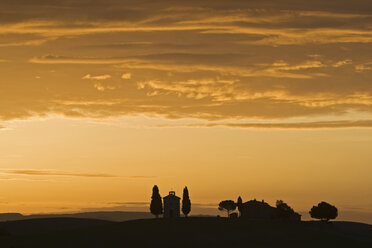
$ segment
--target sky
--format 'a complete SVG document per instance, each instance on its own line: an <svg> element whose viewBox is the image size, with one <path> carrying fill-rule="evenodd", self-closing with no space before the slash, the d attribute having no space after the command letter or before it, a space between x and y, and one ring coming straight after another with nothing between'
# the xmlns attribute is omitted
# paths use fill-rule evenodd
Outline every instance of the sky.
<svg viewBox="0 0 372 248"><path fill-rule="evenodd" d="M338 1L272 0L195 1L103 0L60 1L48 0L1 0L0 5L0 212L42 213L99 210L148 210L152 186L157 184L163 197L172 189L180 196L184 186L188 186L195 213L217 214L218 201L240 197L244 200L263 199L272 205L281 198L298 212L307 212L320 201L327 201L339 208L340 218L372 223L372 6L370 0Z"/></svg>

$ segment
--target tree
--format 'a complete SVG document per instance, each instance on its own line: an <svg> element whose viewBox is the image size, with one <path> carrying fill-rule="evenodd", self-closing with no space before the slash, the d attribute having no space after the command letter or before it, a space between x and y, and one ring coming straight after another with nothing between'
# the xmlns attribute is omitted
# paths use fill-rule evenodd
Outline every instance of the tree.
<svg viewBox="0 0 372 248"><path fill-rule="evenodd" d="M313 206L309 212L312 218L314 218L322 220L327 222L331 219L335 219L338 215L338 211L336 207L331 205L330 204L325 202L322 202L317 205L319 206Z"/></svg>
<svg viewBox="0 0 372 248"><path fill-rule="evenodd" d="M276 206L278 211L278 215L277 217L281 219L289 219L291 215L293 215L295 213L293 209L287 204L283 201L282 200L278 200L276 203Z"/></svg>
<svg viewBox="0 0 372 248"><path fill-rule="evenodd" d="M187 187L185 187L183 191L182 207L182 211L185 216L186 217L187 217L191 210L191 202L189 197L189 193Z"/></svg>
<svg viewBox="0 0 372 248"><path fill-rule="evenodd" d="M217 208L221 211L225 211L223 210L227 211L228 218L230 215L230 211L234 211L236 208L236 203L234 201L230 200L224 200L226 201L221 201L219 204L219 208Z"/></svg>
<svg viewBox="0 0 372 248"><path fill-rule="evenodd" d="M163 213L163 210L162 199L159 193L159 189L158 189L157 185L154 185L151 199L150 210L152 214L154 214L157 219L159 215Z"/></svg>
<svg viewBox="0 0 372 248"><path fill-rule="evenodd" d="M240 213L240 217L241 215L243 204L242 199L239 195L237 202L237 205L236 203L239 213Z"/></svg>

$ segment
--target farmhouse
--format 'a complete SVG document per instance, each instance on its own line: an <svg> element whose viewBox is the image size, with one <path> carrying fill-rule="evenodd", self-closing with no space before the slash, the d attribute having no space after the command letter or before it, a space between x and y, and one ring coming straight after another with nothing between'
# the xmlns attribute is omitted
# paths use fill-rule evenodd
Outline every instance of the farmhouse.
<svg viewBox="0 0 372 248"><path fill-rule="evenodd" d="M267 203L263 201L258 201L256 199L248 201L242 204L241 211L241 217L244 218L266 219L271 219L275 218L276 213L277 209L271 206Z"/></svg>
<svg viewBox="0 0 372 248"><path fill-rule="evenodd" d="M278 217L278 209L269 205L269 204L263 201L258 201L255 199L247 202L243 203L240 210L240 214L241 218L262 219L274 219ZM294 221L300 221L302 216L297 213L293 213L289 218L289 220Z"/></svg>

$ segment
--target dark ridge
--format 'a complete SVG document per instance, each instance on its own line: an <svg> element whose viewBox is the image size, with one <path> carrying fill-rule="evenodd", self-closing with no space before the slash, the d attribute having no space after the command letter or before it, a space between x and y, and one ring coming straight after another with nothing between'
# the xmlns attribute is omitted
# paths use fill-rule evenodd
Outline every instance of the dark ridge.
<svg viewBox="0 0 372 248"><path fill-rule="evenodd" d="M58 230L51 232L20 236L0 237L1 248L16 247L107 247L190 247L267 247L302 247L314 247L318 248L327 247L347 248L354 247L368 248L372 247L372 225L349 222L294 222L278 220L252 220L217 218L204 218L190 217L186 218L165 219L161 218L155 219L147 219L110 223L102 225L81 227L80 229ZM33 222L41 220L29 220ZM49 220L53 225L53 220ZM76 228L77 223L73 223Z"/></svg>
<svg viewBox="0 0 372 248"><path fill-rule="evenodd" d="M25 216L19 213L0 213L0 221L7 221L20 220L25 219Z"/></svg>
<svg viewBox="0 0 372 248"><path fill-rule="evenodd" d="M86 212L67 214L42 214L24 215L17 213L8 213L0 214L0 222L3 221L24 220L29 219L54 218L76 218L91 219L95 219L113 221L124 221L138 219L154 218L151 214L147 212L135 212L113 211L98 211L96 212Z"/></svg>
<svg viewBox="0 0 372 248"><path fill-rule="evenodd" d="M34 234L47 233L59 231L72 230L90 227L110 224L114 222L103 220L85 219L77 218L44 218L40 219L19 220L13 221L0 222L0 230L2 230L6 233L13 235L30 235Z"/></svg>

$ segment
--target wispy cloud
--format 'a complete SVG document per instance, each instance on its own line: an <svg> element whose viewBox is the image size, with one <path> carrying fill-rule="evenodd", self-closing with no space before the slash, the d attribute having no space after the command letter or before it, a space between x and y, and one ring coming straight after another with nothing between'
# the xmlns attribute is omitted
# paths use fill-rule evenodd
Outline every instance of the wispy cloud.
<svg viewBox="0 0 372 248"><path fill-rule="evenodd" d="M122 74L121 78L125 80L127 79L131 79L132 76L131 73L126 73Z"/></svg>
<svg viewBox="0 0 372 248"><path fill-rule="evenodd" d="M350 64L352 64L352 60L348 59L344 59L346 60L342 60L337 62L332 66L335 67L337 67L335 68Z"/></svg>
<svg viewBox="0 0 372 248"><path fill-rule="evenodd" d="M308 72L308 70L334 66L330 64L326 64L321 61L313 60L307 60L295 64L291 64L281 60L265 64L259 63L246 65L216 64L211 64L210 61L203 63L197 60L203 57L207 57L209 55L201 54L191 54L186 56L196 59L187 63L183 62L179 64L175 62L185 56L183 54L154 54L150 56L134 56L126 58L86 58L68 57L49 55L30 59L30 63L47 64L98 64L108 64L117 65L118 68L135 69L144 69L164 71L183 72L190 72L207 71L214 72L226 75L231 75L245 77L266 77L281 78L304 79L308 79L325 75L324 74L316 73L312 71ZM104 80L112 77L108 74L95 76L87 74L82 79ZM126 73L122 75L122 79L130 79L132 74ZM335 67L340 67L338 63ZM166 58L160 59L158 59L164 57Z"/></svg>
<svg viewBox="0 0 372 248"><path fill-rule="evenodd" d="M78 177L99 178L108 178L117 177L114 175L107 174L101 173L95 173L97 174L91 173L74 173L57 171L47 170L25 170L19 169L17 170L1 170L2 173L18 175L37 176L59 176L74 177Z"/></svg>
<svg viewBox="0 0 372 248"><path fill-rule="evenodd" d="M39 57L35 57L30 59L29 62L33 63L42 64L87 64L96 65L94 64L100 65L109 64L107 65L114 64L120 64L129 62L132 60L117 58L79 58L60 56L51 55L47 55L45 56Z"/></svg>
<svg viewBox="0 0 372 248"><path fill-rule="evenodd" d="M205 120L240 119L282 119L296 117L323 116L326 121L332 116L355 112L372 115L372 87L367 82L372 72L369 54L372 32L368 25L372 20L372 14L366 0L357 0L352 3L342 0L342 4L332 4L332 8L321 0L313 0L311 6L306 0L292 1L231 1L216 0L202 6L188 1L172 2L165 0L153 5L149 1L140 6L128 0L119 4L114 0L100 1L57 3L50 6L40 2L17 4L18 12L11 11L16 3L4 0L1 7L7 13L13 13L2 18L0 32L3 42L10 53L23 54L4 64L10 87L3 87L0 91L0 106L8 106L0 109L0 120L22 119L53 114L75 117L103 118L130 115L160 115L169 119L180 118L197 118ZM41 77L36 81L35 74ZM51 69L58 71L52 74Z"/></svg>
<svg viewBox="0 0 372 248"><path fill-rule="evenodd" d="M146 176L137 175L133 176L128 176L128 178L139 179L143 179L156 178L156 176Z"/></svg>
<svg viewBox="0 0 372 248"><path fill-rule="evenodd" d="M98 178L112 178L119 177L131 179L147 179L156 178L156 176L146 175L133 175L125 176L115 175L103 173L80 173L70 172L51 170L26 169L14 169L16 170L8 169L1 169L0 172L2 174L10 175L29 176L41 176L41 178L37 178L37 180L44 180L43 176L52 177L75 177ZM6 179L11 180L18 179L20 178L15 178L8 176L6 176L2 178L4 180Z"/></svg>
<svg viewBox="0 0 372 248"><path fill-rule="evenodd" d="M108 74L100 75L93 76L90 74L88 74L84 76L83 75L82 79L97 80L104 80L112 78L110 77L112 76Z"/></svg>
<svg viewBox="0 0 372 248"><path fill-rule="evenodd" d="M308 122L281 123L211 123L199 124L177 125L158 125L155 127L220 127L241 128L258 128L267 129L271 128L278 129L316 129L339 128L372 128L372 120L356 120L358 121L350 120L346 120L342 121L330 121Z"/></svg>
<svg viewBox="0 0 372 248"><path fill-rule="evenodd" d="M364 64L360 64L355 66L356 73L357 71L358 73L372 70L372 63L366 63Z"/></svg>
<svg viewBox="0 0 372 248"><path fill-rule="evenodd" d="M248 7L241 6L246 12L238 9L227 11L216 10L213 15L205 8L177 9L163 9L159 3L159 9L155 9L152 15L145 10L137 11L137 20L129 17L113 20L108 16L104 16L100 21L86 20L72 11L69 22L62 22L59 13L49 20L37 21L31 20L3 25L0 30L2 34L33 34L48 38L79 36L107 33L136 32L186 32L191 31L206 34L245 34L261 36L259 40L250 43L277 45L316 43L340 43L359 42L369 43L372 39L372 34L369 30L359 27L371 16L367 14L341 13L326 11L305 11L301 10L285 11L255 11ZM318 19L319 23L309 26L307 22L309 17ZM344 24L339 27L333 25L327 26L327 23L332 23L335 19ZM210 4L212 9L218 5ZM77 5L75 8L81 7Z"/></svg>
<svg viewBox="0 0 372 248"><path fill-rule="evenodd" d="M117 87L109 85L105 85L101 83L95 83L94 85L94 89L95 88L99 91L113 90Z"/></svg>
<svg viewBox="0 0 372 248"><path fill-rule="evenodd" d="M4 43L0 43L0 48L5 47L14 47L31 46L39 46L49 41L53 40L53 38L45 38L43 39L29 40L18 42L12 42Z"/></svg>

